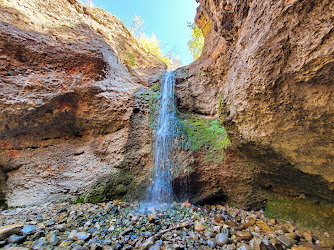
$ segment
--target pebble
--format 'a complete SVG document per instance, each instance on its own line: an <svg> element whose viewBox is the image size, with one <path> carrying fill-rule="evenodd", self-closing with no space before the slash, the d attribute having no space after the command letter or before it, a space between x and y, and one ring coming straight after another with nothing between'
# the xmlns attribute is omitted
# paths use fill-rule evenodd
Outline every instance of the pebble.
<svg viewBox="0 0 334 250"><path fill-rule="evenodd" d="M42 237L32 244L31 249L34 250L38 250L43 249L44 246L48 245L48 243L44 237Z"/></svg>
<svg viewBox="0 0 334 250"><path fill-rule="evenodd" d="M228 234L220 233L221 234L217 234L215 238L217 245L222 246L229 243L229 239Z"/></svg>
<svg viewBox="0 0 334 250"><path fill-rule="evenodd" d="M249 245L251 249L256 250L266 249L265 245L262 242L259 238L254 237L254 238L250 240Z"/></svg>
<svg viewBox="0 0 334 250"><path fill-rule="evenodd" d="M249 233L244 231L238 231L236 235L237 237L238 238L242 240L248 240L252 239L253 236Z"/></svg>
<svg viewBox="0 0 334 250"><path fill-rule="evenodd" d="M203 224L204 223L198 222L200 221L195 221L194 228L195 231L200 232L205 230L205 228Z"/></svg>
<svg viewBox="0 0 334 250"><path fill-rule="evenodd" d="M150 246L154 245L154 237L153 236L149 238L148 238L145 242L142 247L143 250L144 248L144 250L149 248Z"/></svg>
<svg viewBox="0 0 334 250"><path fill-rule="evenodd" d="M269 226L263 221L261 220L257 220L256 223L257 227L258 225L260 229L265 233L269 232L270 230Z"/></svg>
<svg viewBox="0 0 334 250"><path fill-rule="evenodd" d="M91 234L86 232L78 232L74 235L73 239L76 240L81 240L85 241L89 239L91 236Z"/></svg>
<svg viewBox="0 0 334 250"><path fill-rule="evenodd" d="M193 234L192 239L196 242L200 241L199 240L199 238L198 234Z"/></svg>
<svg viewBox="0 0 334 250"><path fill-rule="evenodd" d="M224 222L224 217L223 216L219 214L220 215L217 215L214 217L214 221L218 223Z"/></svg>
<svg viewBox="0 0 334 250"><path fill-rule="evenodd" d="M220 234L221 226L214 226L213 229L214 233L218 234L219 232Z"/></svg>
<svg viewBox="0 0 334 250"><path fill-rule="evenodd" d="M111 250L136 248L137 249L162 250L186 249L205 249L220 248L232 250L238 249L244 250L284 249L288 248L304 250L304 246L318 248L322 243L312 236L311 231L300 231L288 222L282 224L280 221L266 218L263 211L246 211L221 205L207 206L202 207L185 205L174 203L162 209L158 209L153 212L141 211L139 202L127 203L120 201L112 201L107 203L91 204L47 204L36 207L31 207L9 210L5 212L0 211L0 231L5 227L10 227L14 225L14 230L9 230L0 242L0 248L9 249L17 248L37 250L42 249Z"/></svg>
<svg viewBox="0 0 334 250"><path fill-rule="evenodd" d="M156 221L157 217L157 215L155 214L149 214L148 217L148 222L153 223Z"/></svg>
<svg viewBox="0 0 334 250"><path fill-rule="evenodd" d="M282 243L285 247L290 248L292 245L291 240L286 237L285 235L281 235L277 237L277 240Z"/></svg>
<svg viewBox="0 0 334 250"><path fill-rule="evenodd" d="M213 239L209 239L207 242L208 246L211 248L215 248L216 246L217 245L215 240Z"/></svg>
<svg viewBox="0 0 334 250"><path fill-rule="evenodd" d="M47 242L52 245L56 245L58 243L59 239L58 237L57 239L58 233L59 231L57 230L55 231L53 231L49 233L46 237Z"/></svg>
<svg viewBox="0 0 334 250"><path fill-rule="evenodd" d="M60 232L64 232L66 228L66 225L65 224L62 224L54 226L54 229L60 231Z"/></svg>
<svg viewBox="0 0 334 250"><path fill-rule="evenodd" d="M206 237L209 238L213 238L217 235L211 231L206 231L205 234Z"/></svg>
<svg viewBox="0 0 334 250"><path fill-rule="evenodd" d="M29 235L35 233L36 231L36 230L35 226L31 225L27 225L29 226L25 226L21 231L21 233L25 235Z"/></svg>
<svg viewBox="0 0 334 250"><path fill-rule="evenodd" d="M114 250L118 250L122 248L122 246L118 243L114 245Z"/></svg>
<svg viewBox="0 0 334 250"><path fill-rule="evenodd" d="M248 245L244 244L242 244L236 248L238 249L236 250L249 250L250 249Z"/></svg>
<svg viewBox="0 0 334 250"><path fill-rule="evenodd" d="M285 233L285 235L288 239L292 240L296 240L298 237L296 233L292 232L290 233Z"/></svg>
<svg viewBox="0 0 334 250"><path fill-rule="evenodd" d="M25 241L27 237L25 236L12 235L7 239L7 243L21 244L21 243L25 242Z"/></svg>
<svg viewBox="0 0 334 250"><path fill-rule="evenodd" d="M304 232L303 237L304 235L304 237L308 242L312 242L313 238L311 233L307 232Z"/></svg>
<svg viewBox="0 0 334 250"><path fill-rule="evenodd" d="M70 246L72 243L72 241L68 240L63 240L59 246L60 248L64 248Z"/></svg>

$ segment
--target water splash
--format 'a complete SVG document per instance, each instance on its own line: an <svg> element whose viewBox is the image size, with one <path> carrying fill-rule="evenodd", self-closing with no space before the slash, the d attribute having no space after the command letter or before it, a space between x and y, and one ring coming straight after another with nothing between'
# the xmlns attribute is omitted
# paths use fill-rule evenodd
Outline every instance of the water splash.
<svg viewBox="0 0 334 250"><path fill-rule="evenodd" d="M177 136L177 125L176 127L177 120L174 102L174 94L175 76L173 70L165 74L162 80L161 93L161 99L156 130L154 152L154 162L155 166L154 168L153 185L148 191L148 202L151 204L157 205L165 203L170 203L173 201L172 178L172 168L174 164L175 140Z"/></svg>

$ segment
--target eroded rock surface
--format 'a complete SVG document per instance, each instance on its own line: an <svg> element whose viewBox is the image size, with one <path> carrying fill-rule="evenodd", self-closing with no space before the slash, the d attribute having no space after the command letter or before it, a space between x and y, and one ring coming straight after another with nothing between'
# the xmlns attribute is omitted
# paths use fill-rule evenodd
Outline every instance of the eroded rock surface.
<svg viewBox="0 0 334 250"><path fill-rule="evenodd" d="M333 1L328 0L314 1L299 0L289 1L245 1L233 0L229 1L199 0L200 5L197 11L196 23L202 30L205 37L205 43L201 57L180 74L177 89L179 109L183 112L192 112L210 118L219 114L235 148L247 158L246 162L253 166L254 185L267 191L298 195L333 201L334 177L333 129L334 113L334 76ZM224 172L227 167L222 166L214 170Z"/></svg>
<svg viewBox="0 0 334 250"><path fill-rule="evenodd" d="M140 49L135 39L120 20L100 9L92 8L75 1L5 1L0 4L0 67L0 194L0 202L7 200L9 206L36 204L51 201L75 199L79 197L92 201L100 200L104 197L124 197L130 188L132 197L140 196L140 187L146 178L133 178L133 173L147 174L151 166L151 146L150 132L147 126L147 109L141 99L140 93L147 84L148 78L165 70L165 65L156 58L145 53ZM134 133L140 133L140 139L132 137Z"/></svg>

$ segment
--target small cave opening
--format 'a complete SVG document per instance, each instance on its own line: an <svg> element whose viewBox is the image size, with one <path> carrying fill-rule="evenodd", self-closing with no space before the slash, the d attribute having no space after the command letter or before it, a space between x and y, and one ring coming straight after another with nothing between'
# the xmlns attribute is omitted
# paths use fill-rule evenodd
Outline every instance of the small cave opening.
<svg viewBox="0 0 334 250"><path fill-rule="evenodd" d="M190 184L190 177L189 175L185 175L183 176L179 176L174 179L172 183L172 186L174 195L174 199L179 202L189 201L190 197L191 197Z"/></svg>
<svg viewBox="0 0 334 250"><path fill-rule="evenodd" d="M196 205L212 205L223 204L227 202L227 196L223 194L219 193L220 194L215 194L209 197L207 197L196 202Z"/></svg>
<svg viewBox="0 0 334 250"><path fill-rule="evenodd" d="M133 111L134 114L138 114L140 111L140 109L138 108L134 108Z"/></svg>
<svg viewBox="0 0 334 250"><path fill-rule="evenodd" d="M198 181L198 177L195 173L191 173L187 175L177 176L172 182L172 186L174 194L174 200L178 202L184 202L186 201L196 205L210 205L223 204L227 202L227 196L223 190L218 190L209 194L199 191L204 189Z"/></svg>

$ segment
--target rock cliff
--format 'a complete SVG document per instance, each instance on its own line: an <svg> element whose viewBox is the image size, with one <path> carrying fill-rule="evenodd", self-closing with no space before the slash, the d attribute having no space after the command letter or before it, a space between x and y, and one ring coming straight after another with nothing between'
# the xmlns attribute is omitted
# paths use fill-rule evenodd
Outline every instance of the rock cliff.
<svg viewBox="0 0 334 250"><path fill-rule="evenodd" d="M0 7L0 204L6 203L11 206L26 205L65 200L94 202L106 199L139 198L145 194L152 165L152 142L149 111L153 96L146 88L151 76L155 76L150 83L157 83L158 75L165 71L165 65L156 58L145 53L121 21L102 10L84 5L74 0L45 1L13 0L2 0ZM210 152L210 147L193 151L181 149L175 154L184 168L173 182L175 194L183 200L186 193L191 202L204 203L226 200L232 201L242 207L253 208L262 206L266 191L334 202L333 136L334 106L333 94L334 66L333 15L334 5L331 0L282 0L278 1L200 0L196 21L205 36L205 44L201 57L190 65L176 71L176 94L180 118L194 115L199 123L208 124L218 118L224 126L232 143L225 151L225 157L220 161L208 160L208 154L221 154L217 150Z"/></svg>
<svg viewBox="0 0 334 250"><path fill-rule="evenodd" d="M235 152L234 162L240 158L239 181L243 179L240 170L250 168L249 187L259 193L270 191L282 194L296 195L334 202L334 154L333 147L334 137L333 133L334 109L334 43L333 34L334 22L333 18L334 2L329 0L282 0L278 1L200 0L195 21L202 30L205 37L205 43L201 57L185 69L186 73L179 77L177 86L178 106L183 113L191 112L209 118L219 115L227 131ZM225 176L235 173L229 164L220 164L210 171L222 173L226 172ZM220 174L210 178L213 183L220 180Z"/></svg>
<svg viewBox="0 0 334 250"><path fill-rule="evenodd" d="M0 88L0 203L6 202L11 206L35 204L53 201L82 199L88 201L97 201L107 197L116 199L126 194L130 197L138 197L146 179L146 175L152 166L150 132L147 125L147 109L141 95L150 76L159 74L165 70L165 65L156 58L147 54L141 50L135 39L120 20L105 11L82 4L74 0L45 1L15 0L3 0L0 6ZM132 177L139 172L146 173L137 178Z"/></svg>

